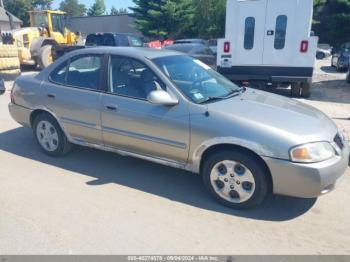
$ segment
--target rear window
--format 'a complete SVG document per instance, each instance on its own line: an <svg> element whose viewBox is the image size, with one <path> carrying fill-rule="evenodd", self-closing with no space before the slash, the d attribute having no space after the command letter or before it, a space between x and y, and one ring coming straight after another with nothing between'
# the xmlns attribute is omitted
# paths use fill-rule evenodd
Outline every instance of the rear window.
<svg viewBox="0 0 350 262"><path fill-rule="evenodd" d="M253 17L247 17L245 21L245 28L244 43L244 47L246 50L250 50L253 49L254 45L255 24L255 18Z"/></svg>
<svg viewBox="0 0 350 262"><path fill-rule="evenodd" d="M277 17L276 22L276 28L274 45L275 49L279 50L284 49L286 40L287 21L287 16L285 15L281 15Z"/></svg>
<svg viewBox="0 0 350 262"><path fill-rule="evenodd" d="M92 35L88 35L86 41L86 46L115 46L114 36L111 34L103 34L99 35L93 34Z"/></svg>
<svg viewBox="0 0 350 262"><path fill-rule="evenodd" d="M134 36L128 36L129 41L130 45L130 46L135 47L143 47L143 40L142 42L141 38Z"/></svg>

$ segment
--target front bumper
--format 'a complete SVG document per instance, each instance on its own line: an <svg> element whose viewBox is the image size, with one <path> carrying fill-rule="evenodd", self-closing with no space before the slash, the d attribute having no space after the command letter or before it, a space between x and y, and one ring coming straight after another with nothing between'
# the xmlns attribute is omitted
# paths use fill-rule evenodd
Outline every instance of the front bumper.
<svg viewBox="0 0 350 262"><path fill-rule="evenodd" d="M12 103L11 102L8 106L10 114L13 119L20 124L24 126L30 127L31 123L30 122L30 116L32 112L32 110L26 108Z"/></svg>
<svg viewBox="0 0 350 262"><path fill-rule="evenodd" d="M294 163L290 161L268 158L265 157L264 159L271 172L273 183L273 192L277 194L305 198L314 198L327 193L333 190L344 176L349 164L349 148L347 144L340 155L342 156L336 156L329 160L318 163L306 164Z"/></svg>

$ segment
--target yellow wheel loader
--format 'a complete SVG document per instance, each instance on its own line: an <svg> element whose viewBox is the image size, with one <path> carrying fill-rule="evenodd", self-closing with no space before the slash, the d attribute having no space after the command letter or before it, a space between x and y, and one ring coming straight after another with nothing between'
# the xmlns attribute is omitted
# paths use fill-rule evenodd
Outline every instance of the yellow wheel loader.
<svg viewBox="0 0 350 262"><path fill-rule="evenodd" d="M30 19L30 27L23 28L12 31L12 43L19 48L19 57L21 65L39 66L43 69L53 62L52 50L53 48L67 46L74 46L79 39L79 35L71 32L65 27L65 17L66 13L61 11L43 10L29 11Z"/></svg>

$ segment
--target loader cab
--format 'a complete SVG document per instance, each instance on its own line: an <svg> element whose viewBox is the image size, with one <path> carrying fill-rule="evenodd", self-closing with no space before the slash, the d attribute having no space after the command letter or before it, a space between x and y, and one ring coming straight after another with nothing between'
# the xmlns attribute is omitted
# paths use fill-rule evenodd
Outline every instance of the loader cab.
<svg viewBox="0 0 350 262"><path fill-rule="evenodd" d="M41 11L33 11L29 12L30 16L30 21L31 27L36 27L45 29L46 33L43 33L48 37L54 38L59 44L65 44L66 42L65 31L65 22L66 14L65 12L48 10L45 10Z"/></svg>

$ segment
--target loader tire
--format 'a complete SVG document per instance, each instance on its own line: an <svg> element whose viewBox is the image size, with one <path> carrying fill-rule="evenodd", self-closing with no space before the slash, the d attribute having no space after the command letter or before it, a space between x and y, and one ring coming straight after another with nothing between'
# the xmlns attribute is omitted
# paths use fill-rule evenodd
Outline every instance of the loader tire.
<svg viewBox="0 0 350 262"><path fill-rule="evenodd" d="M43 69L47 67L53 62L52 55L52 45L46 45L42 47L41 47L39 51L39 53L38 62L41 69Z"/></svg>
<svg viewBox="0 0 350 262"><path fill-rule="evenodd" d="M10 45L1 45L0 48L0 58L7 58L14 57L18 57L18 48L14 47L16 46Z"/></svg>
<svg viewBox="0 0 350 262"><path fill-rule="evenodd" d="M6 70L19 69L20 67L20 62L18 57L10 57L5 58L0 58L0 70Z"/></svg>
<svg viewBox="0 0 350 262"><path fill-rule="evenodd" d="M20 69L14 69L10 70L0 70L0 79L3 79L5 81L14 81L21 73Z"/></svg>

